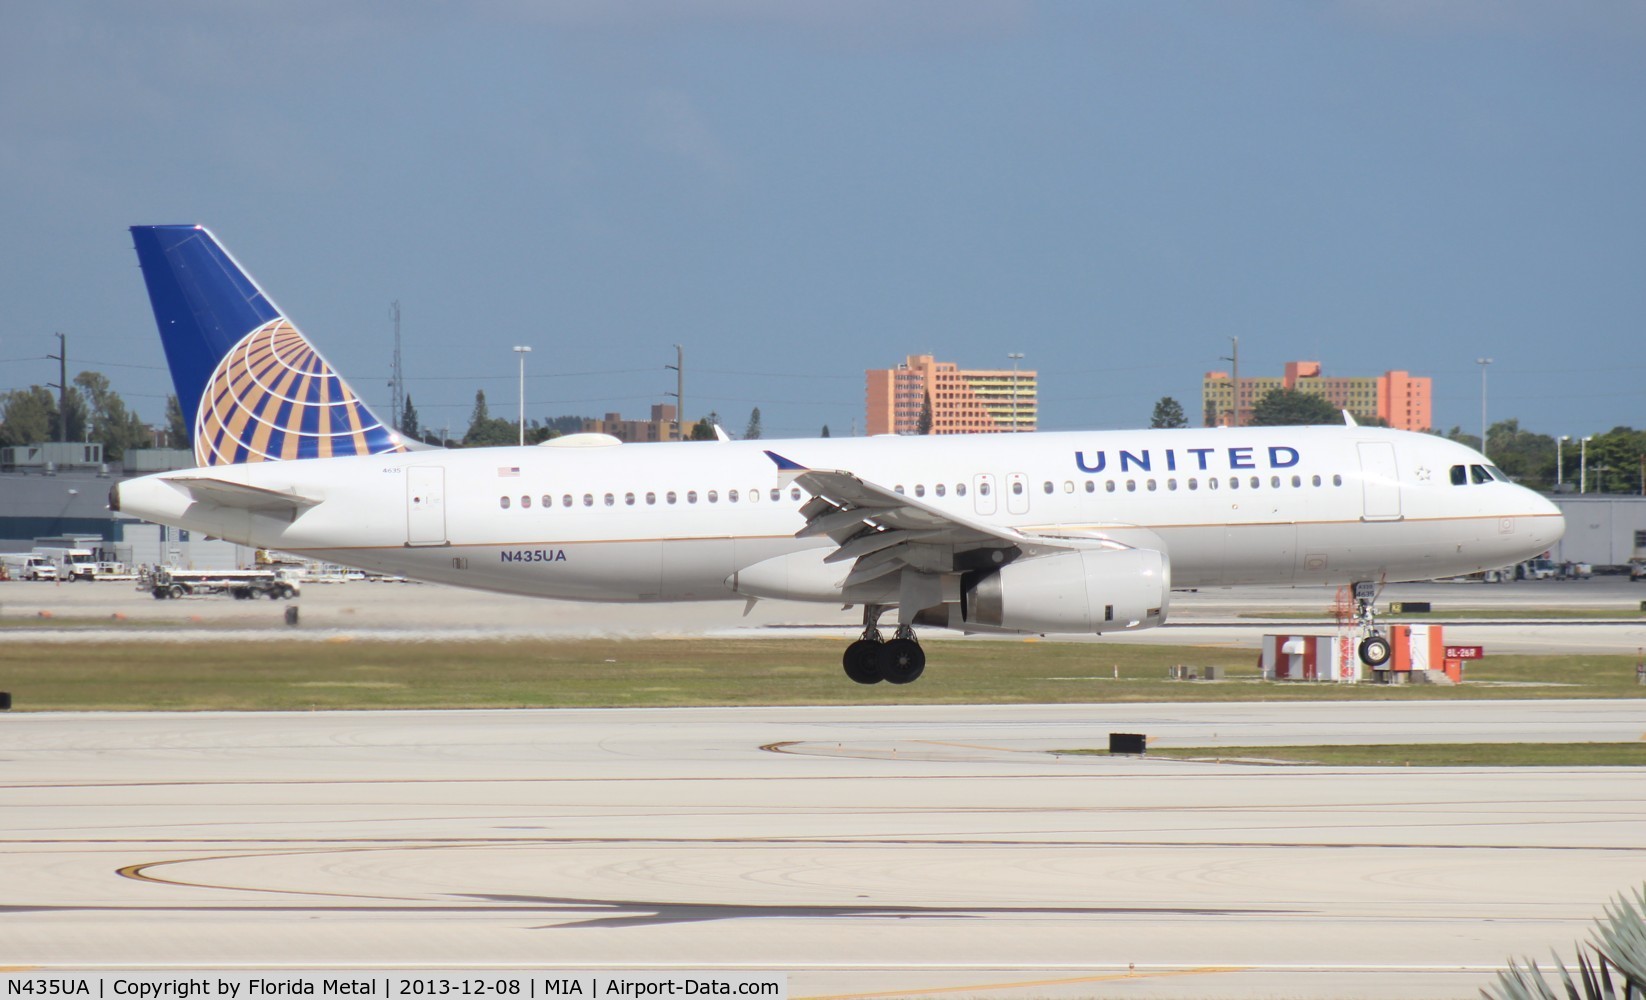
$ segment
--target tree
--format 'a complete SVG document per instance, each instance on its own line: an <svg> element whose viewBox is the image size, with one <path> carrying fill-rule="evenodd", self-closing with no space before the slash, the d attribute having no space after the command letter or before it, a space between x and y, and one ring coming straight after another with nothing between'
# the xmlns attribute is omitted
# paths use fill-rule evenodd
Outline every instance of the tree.
<svg viewBox="0 0 1646 1000"><path fill-rule="evenodd" d="M713 425L708 417L700 419L693 427L690 436L691 441L712 441L717 440Z"/></svg>
<svg viewBox="0 0 1646 1000"><path fill-rule="evenodd" d="M1320 396L1282 387L1270 391L1252 409L1248 423L1254 426L1317 425L1342 424L1342 414L1327 400Z"/></svg>
<svg viewBox="0 0 1646 1000"><path fill-rule="evenodd" d="M168 395L166 406L166 416L168 443L171 448L188 448L192 446L192 426L182 413L180 403L176 395Z"/></svg>
<svg viewBox="0 0 1646 1000"><path fill-rule="evenodd" d="M405 399L402 412L399 416L399 430L405 436L415 439L420 438L421 430L417 412L413 404L412 397L408 394Z"/></svg>
<svg viewBox="0 0 1646 1000"><path fill-rule="evenodd" d="M822 426L820 437L824 438L828 438L831 436L829 426L826 424Z"/></svg>
<svg viewBox="0 0 1646 1000"><path fill-rule="evenodd" d="M146 424L134 414L128 412L119 395L111 390L108 378L98 372L84 371L74 378L74 383L84 400L89 414L89 439L103 444L105 459L120 460L128 449L147 447L151 444L152 436Z"/></svg>
<svg viewBox="0 0 1646 1000"><path fill-rule="evenodd" d="M1182 428L1187 426L1187 421L1181 404L1172 397L1163 397L1155 404L1150 424L1150 428Z"/></svg>
<svg viewBox="0 0 1646 1000"><path fill-rule="evenodd" d="M499 418L490 418L484 392L478 389L469 427L462 440L464 447L479 447L518 444L519 430L515 423Z"/></svg>
<svg viewBox="0 0 1646 1000"><path fill-rule="evenodd" d="M758 440L761 436L761 416L759 407L752 408L751 413L744 436L744 440Z"/></svg>
<svg viewBox="0 0 1646 1000"><path fill-rule="evenodd" d="M931 395L929 388L925 393L922 408L920 412L917 433L921 435L931 435L933 426L933 412Z"/></svg>
<svg viewBox="0 0 1646 1000"><path fill-rule="evenodd" d="M5 393L0 408L0 445L17 446L42 443L50 439L56 430L56 409L54 395L42 386L34 385L26 389L20 389Z"/></svg>
<svg viewBox="0 0 1646 1000"><path fill-rule="evenodd" d="M1525 485L1552 486L1554 482L1556 450L1554 439L1547 435L1541 435L1520 429L1518 420L1512 419L1492 424L1487 433L1487 453L1492 462L1512 479Z"/></svg>

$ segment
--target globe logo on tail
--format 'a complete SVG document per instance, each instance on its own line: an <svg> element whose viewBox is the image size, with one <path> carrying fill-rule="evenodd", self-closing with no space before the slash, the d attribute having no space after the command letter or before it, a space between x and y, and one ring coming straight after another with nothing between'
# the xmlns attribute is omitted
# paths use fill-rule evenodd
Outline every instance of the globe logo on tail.
<svg viewBox="0 0 1646 1000"><path fill-rule="evenodd" d="M219 362L203 392L195 422L195 459L202 466L374 454L406 451L397 434L382 424L342 378L336 374L294 325L278 316L244 336Z"/></svg>

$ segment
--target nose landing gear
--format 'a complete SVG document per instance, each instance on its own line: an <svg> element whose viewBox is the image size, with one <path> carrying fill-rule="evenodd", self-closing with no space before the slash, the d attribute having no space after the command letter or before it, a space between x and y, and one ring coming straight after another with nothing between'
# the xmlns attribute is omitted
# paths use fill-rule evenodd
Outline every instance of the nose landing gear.
<svg viewBox="0 0 1646 1000"><path fill-rule="evenodd" d="M1387 663L1392 656L1392 647L1388 639L1377 627L1374 603L1375 594L1374 585L1368 582L1354 584L1356 606L1355 619L1362 635L1358 648L1359 659L1368 667L1377 668Z"/></svg>

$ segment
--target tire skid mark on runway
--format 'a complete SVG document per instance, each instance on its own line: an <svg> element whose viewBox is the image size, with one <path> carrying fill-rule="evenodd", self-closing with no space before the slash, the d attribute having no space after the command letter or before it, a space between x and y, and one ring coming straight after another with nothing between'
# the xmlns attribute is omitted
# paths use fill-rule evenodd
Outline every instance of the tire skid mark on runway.
<svg viewBox="0 0 1646 1000"><path fill-rule="evenodd" d="M880 998L994 990L1010 990L1129 980L1154 979L1248 971L1248 966L1209 966L1193 968L1137 972L1133 971L1088 976L980 984L920 989L920 988L880 992L841 994L793 998L795 1000L876 1000Z"/></svg>

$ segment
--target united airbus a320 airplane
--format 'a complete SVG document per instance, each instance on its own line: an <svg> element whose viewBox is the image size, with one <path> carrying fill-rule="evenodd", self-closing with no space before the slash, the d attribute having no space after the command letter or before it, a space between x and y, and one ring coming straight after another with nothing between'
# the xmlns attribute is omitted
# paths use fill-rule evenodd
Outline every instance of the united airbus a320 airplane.
<svg viewBox="0 0 1646 1000"><path fill-rule="evenodd" d="M863 634L844 653L845 672L858 683L909 683L925 668L915 625L974 632L1101 633L1151 628L1166 622L1172 589L1248 585L1335 585L1422 580L1498 567L1544 552L1563 534L1563 517L1547 499L1510 482L1477 451L1432 435L1355 426L1191 429L630 444L603 435L575 434L537 446L444 450L410 446L377 417L204 227L143 225L131 230L181 405L194 421L195 468L125 481L111 491L111 508L151 521L365 569L492 591L583 601L640 602L777 599L863 606ZM1362 600L1360 655L1372 666L1387 661L1391 649ZM888 641L877 626L892 608L898 625Z"/></svg>

